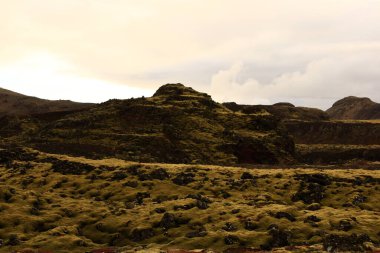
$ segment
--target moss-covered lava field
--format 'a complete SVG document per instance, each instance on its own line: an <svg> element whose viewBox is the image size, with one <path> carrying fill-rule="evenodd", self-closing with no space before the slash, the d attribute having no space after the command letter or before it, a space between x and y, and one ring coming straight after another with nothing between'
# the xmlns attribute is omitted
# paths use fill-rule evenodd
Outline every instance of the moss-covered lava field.
<svg viewBox="0 0 380 253"><path fill-rule="evenodd" d="M0 150L0 252L132 252L136 251L157 252L163 251L180 252L191 250L222 252L292 251L297 252L344 251L375 251L380 242L380 170L340 169L284 168L268 169L195 165L138 163L115 159L93 160L83 158L48 154L29 149L13 148Z"/></svg>

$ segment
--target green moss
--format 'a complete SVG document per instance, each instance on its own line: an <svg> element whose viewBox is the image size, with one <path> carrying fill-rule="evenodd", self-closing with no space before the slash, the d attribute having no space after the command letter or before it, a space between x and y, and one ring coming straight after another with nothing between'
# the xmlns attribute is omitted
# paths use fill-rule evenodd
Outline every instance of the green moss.
<svg viewBox="0 0 380 253"><path fill-rule="evenodd" d="M289 245L321 244L324 233L353 234L366 234L378 244L378 214L380 199L377 189L380 179L380 173L375 170L364 170L270 169L249 169L217 166L168 164L138 164L115 159L97 160L40 153L25 174L19 173L17 168L25 166L26 161L15 161L13 168L0 167L0 187L1 197L7 192L12 196L0 199L0 239L7 243L11 234L16 234L21 244L12 246L6 245L0 247L0 252L11 252L17 249L37 247L60 252L83 252L91 249L107 247L114 245L126 249L146 245L150 248L181 248L186 249L205 248L221 251L237 245L227 245L224 240L229 235L237 236L244 247L259 248L273 239L268 229L274 225L290 234ZM313 175L322 174L329 178L330 183L324 186L324 195L321 201L321 208L317 210L308 210L308 205L300 201L292 202L292 195L299 191L303 180L299 175ZM53 158L88 164L95 167L93 171L79 175L63 175L52 170L49 159ZM188 222L183 223L179 222L167 229L159 225L165 213L156 212L158 207L178 217L187 218ZM172 177L163 179L149 179L142 181L140 173L149 173L159 168L163 169ZM194 174L195 181L185 185L174 184L172 180L180 172ZM131 240L132 231L138 228L143 228L154 233L138 242ZM188 234L203 228L207 235L188 238ZM206 209L201 209L196 205L197 199L208 200ZM41 184L41 180L33 180L28 184L22 184L30 176L46 179L46 183ZM238 230L229 232L223 229L226 223L232 223ZM294 216L295 221L277 216L278 211ZM318 217L320 221L314 224L304 221L311 215ZM129 180L139 182L135 188L122 185ZM244 171L253 175L253 179L240 179ZM126 178L115 180L115 172L127 174ZM247 220L255 225L253 229L246 229ZM39 211L33 215L30 211L32 206ZM346 225L347 219L352 223L352 227ZM60 187L54 187L58 182L62 182ZM126 202L134 204L127 208Z"/></svg>

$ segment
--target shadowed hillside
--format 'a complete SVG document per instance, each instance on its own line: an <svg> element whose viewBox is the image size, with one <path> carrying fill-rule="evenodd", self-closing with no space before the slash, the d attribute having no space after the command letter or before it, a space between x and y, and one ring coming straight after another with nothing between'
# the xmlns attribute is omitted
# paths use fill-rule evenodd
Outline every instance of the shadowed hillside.
<svg viewBox="0 0 380 253"><path fill-rule="evenodd" d="M359 120L363 120L380 119L380 104L374 102L368 98L362 98L350 96L340 100L333 104L331 108L326 111L332 119L344 119Z"/></svg>

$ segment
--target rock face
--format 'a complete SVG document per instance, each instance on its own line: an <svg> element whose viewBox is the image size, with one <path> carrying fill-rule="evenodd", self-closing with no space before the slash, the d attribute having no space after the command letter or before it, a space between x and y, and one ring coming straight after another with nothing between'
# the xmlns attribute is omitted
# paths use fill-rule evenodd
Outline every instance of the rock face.
<svg viewBox="0 0 380 253"><path fill-rule="evenodd" d="M90 107L93 104L83 103L78 103L66 100L56 100L56 101L40 99L39 98L27 96L4 89L0 88L0 117L6 115L25 115L45 113L51 112L68 111L78 110Z"/></svg>
<svg viewBox="0 0 380 253"><path fill-rule="evenodd" d="M293 104L284 102L278 103L271 105L240 105L233 102L228 103L223 103L226 107L234 111L238 111L244 113L259 113L265 111L270 113L275 116L281 120L290 120L288 119L297 120L310 120L314 121L327 120L329 119L329 115L325 112L319 109L314 108L300 107L295 107Z"/></svg>
<svg viewBox="0 0 380 253"><path fill-rule="evenodd" d="M296 144L297 152L299 156L299 160L306 163L331 164L335 164L344 163L353 160L358 159L366 161L379 161L380 157L380 124L376 122L350 121L310 121L290 120L283 123Z"/></svg>
<svg viewBox="0 0 380 253"><path fill-rule="evenodd" d="M333 104L331 108L326 111L332 119L342 119L363 120L380 119L380 104L374 102L368 98L362 98L350 96L340 100Z"/></svg>
<svg viewBox="0 0 380 253"><path fill-rule="evenodd" d="M297 144L333 144L356 145L380 145L380 124L376 123L356 121L355 122L325 121L316 122L314 121L288 121L284 123L290 134L293 136L294 140Z"/></svg>
<svg viewBox="0 0 380 253"><path fill-rule="evenodd" d="M7 125L15 125L11 129L19 129L13 135L35 148L55 153L64 153L74 155L83 155L93 157L103 157L110 156L134 161L180 163L227 164L263 163L272 164L290 162L294 160L294 144L292 140L283 129L278 119L269 113L237 113L214 101L207 94L198 92L181 84L168 84L159 88L152 97L123 100L111 100L76 113L72 113L55 118L50 117L20 119L16 122L11 120ZM8 137L12 138L12 133L8 133Z"/></svg>

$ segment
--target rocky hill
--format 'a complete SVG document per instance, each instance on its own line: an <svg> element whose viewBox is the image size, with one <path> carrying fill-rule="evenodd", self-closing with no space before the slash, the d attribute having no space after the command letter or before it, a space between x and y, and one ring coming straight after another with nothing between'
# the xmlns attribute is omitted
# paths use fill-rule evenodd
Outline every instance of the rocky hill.
<svg viewBox="0 0 380 253"><path fill-rule="evenodd" d="M342 120L342 119L365 120L380 119L380 104L374 102L368 98L362 98L350 96L340 100L333 104L333 106L326 111L332 119L338 119Z"/></svg>
<svg viewBox="0 0 380 253"><path fill-rule="evenodd" d="M0 129L0 133L6 134L7 138L48 152L95 157L116 157L134 161L182 163L223 164L267 163L268 164L285 163L294 161L294 143L281 126L278 119L266 111L251 113L234 112L221 104L214 102L209 95L194 90L181 84L167 84L158 89L152 97L122 100L112 100L75 113L61 114L54 113L42 114L17 119L7 117Z"/></svg>
<svg viewBox="0 0 380 253"><path fill-rule="evenodd" d="M92 104L86 103L78 103L66 100L57 100L55 101L42 99L21 94L4 89L0 88L0 117L6 115L27 115L45 113L51 112L66 111L70 111L83 109L92 106Z"/></svg>

